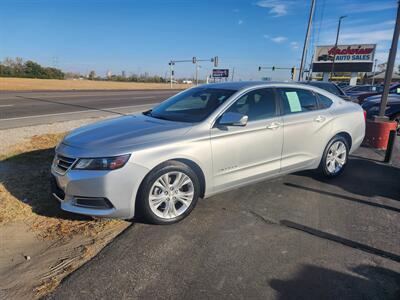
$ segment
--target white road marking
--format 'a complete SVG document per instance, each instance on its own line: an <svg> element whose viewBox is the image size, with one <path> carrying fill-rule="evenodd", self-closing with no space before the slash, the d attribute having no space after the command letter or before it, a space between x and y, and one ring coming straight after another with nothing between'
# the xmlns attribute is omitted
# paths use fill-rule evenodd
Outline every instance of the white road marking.
<svg viewBox="0 0 400 300"><path fill-rule="evenodd" d="M77 111L61 113L47 114L29 116L19 117L12 118L0 119L0 122L5 121L18 120L22 119L37 118L54 116L63 115L73 114L89 112L100 112L113 113L108 111L111 110L126 108L142 107L149 106L159 104L159 102L155 102L157 103L150 103L141 105L125 106L118 107L104 108L85 110Z"/></svg>
<svg viewBox="0 0 400 300"><path fill-rule="evenodd" d="M10 104L8 105L0 105L0 107L11 107L15 105Z"/></svg>

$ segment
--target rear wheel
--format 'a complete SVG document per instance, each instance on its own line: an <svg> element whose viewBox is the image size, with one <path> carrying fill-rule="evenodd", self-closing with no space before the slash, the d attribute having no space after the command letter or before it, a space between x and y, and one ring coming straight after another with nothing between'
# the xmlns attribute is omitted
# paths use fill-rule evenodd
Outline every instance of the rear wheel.
<svg viewBox="0 0 400 300"><path fill-rule="evenodd" d="M199 196L200 186L198 178L196 174L191 168L184 164L176 161L171 161L160 166L153 170L144 180L141 186L138 196L138 209L142 216L149 222L155 224L171 224L179 221L186 217L192 210L195 206Z"/></svg>
<svg viewBox="0 0 400 300"><path fill-rule="evenodd" d="M325 177L331 178L340 175L343 171L347 163L349 149L347 140L343 137L339 135L334 137L328 144L325 149L319 168L320 173Z"/></svg>

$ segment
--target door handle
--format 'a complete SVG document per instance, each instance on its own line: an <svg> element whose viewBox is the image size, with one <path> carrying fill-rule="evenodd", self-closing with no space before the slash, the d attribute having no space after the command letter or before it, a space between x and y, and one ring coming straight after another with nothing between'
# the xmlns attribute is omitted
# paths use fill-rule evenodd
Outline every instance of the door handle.
<svg viewBox="0 0 400 300"><path fill-rule="evenodd" d="M277 122L272 122L271 124L267 125L268 126L265 128L270 129L274 130L272 129L276 129L282 126L281 125L281 124Z"/></svg>
<svg viewBox="0 0 400 300"><path fill-rule="evenodd" d="M323 122L327 119L323 116L317 116L314 120L314 121L319 122Z"/></svg>

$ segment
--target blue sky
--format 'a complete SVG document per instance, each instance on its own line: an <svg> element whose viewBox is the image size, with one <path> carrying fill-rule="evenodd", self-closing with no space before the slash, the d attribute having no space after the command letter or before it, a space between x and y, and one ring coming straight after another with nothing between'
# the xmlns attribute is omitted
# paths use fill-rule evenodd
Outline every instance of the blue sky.
<svg viewBox="0 0 400 300"><path fill-rule="evenodd" d="M108 69L115 75L125 70L127 74L147 72L164 76L170 59L210 58L216 55L220 57L220 67L235 68L236 79L260 79L259 65L270 66L290 67L299 65L311 0L147 0L115 1L95 0L78 1L46 0L1 0L0 5L0 59L17 56L37 61L45 65L56 65L64 70L85 73L93 69L100 75L104 75ZM311 49L318 44L334 44L338 16L349 15L343 22L340 43L378 43L376 58L382 62L386 60L393 32L396 9L396 0L317 0L316 12L312 34ZM193 64L178 64L176 68L176 77L193 76L194 68ZM290 73L283 71L267 72L263 71L262 75L270 76L274 79L287 79ZM212 69L212 63L202 63L199 75L203 77Z"/></svg>

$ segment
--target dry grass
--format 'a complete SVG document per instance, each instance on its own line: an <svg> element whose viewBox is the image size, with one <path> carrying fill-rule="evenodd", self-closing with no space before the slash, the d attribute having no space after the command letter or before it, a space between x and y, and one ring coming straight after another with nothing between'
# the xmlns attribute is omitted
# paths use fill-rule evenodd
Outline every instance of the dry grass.
<svg viewBox="0 0 400 300"><path fill-rule="evenodd" d="M146 83L124 82L93 81L87 80L66 80L44 79L14 78L0 77L0 90L5 91L7 90L16 91L51 90L124 90L156 89L169 89L171 85L164 83ZM189 87L189 85L181 84L173 84L174 89L185 89Z"/></svg>
<svg viewBox="0 0 400 300"><path fill-rule="evenodd" d="M77 234L84 234L88 236L93 236L108 227L121 221L114 220L100 219L96 220L88 217L84 217L67 213L60 210L58 202L51 197L50 176L50 167L54 152L54 147L62 138L66 134L46 134L48 135L34 136L29 142L15 146L10 153L2 157L2 162L0 166L0 225L17 220L22 220L30 226L41 238L48 239L64 238L73 236Z"/></svg>
<svg viewBox="0 0 400 300"><path fill-rule="evenodd" d="M16 145L7 154L0 157L0 236L6 237L7 243L0 244L2 249L0 257L0 294L4 293L5 299L38 299L55 289L63 278L93 257L116 236L131 224L120 220L98 219L71 214L61 210L58 202L51 196L50 177L50 167L54 153L54 148L65 133L34 136L30 141ZM21 253L27 253L33 256L29 261L21 260Z"/></svg>

